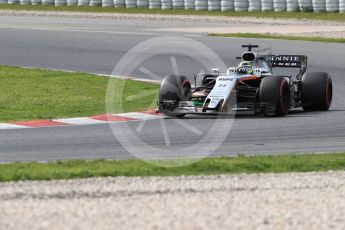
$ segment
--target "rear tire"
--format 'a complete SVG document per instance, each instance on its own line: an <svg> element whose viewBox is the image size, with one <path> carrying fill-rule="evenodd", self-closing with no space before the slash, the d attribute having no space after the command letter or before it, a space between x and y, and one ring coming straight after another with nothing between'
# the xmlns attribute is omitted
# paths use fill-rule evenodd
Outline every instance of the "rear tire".
<svg viewBox="0 0 345 230"><path fill-rule="evenodd" d="M184 114L174 113L173 111L178 105L180 101L187 101L191 100L191 86L190 82L185 76L175 75L172 75L165 77L161 85L159 95L159 111L169 116L174 117L182 117L186 115ZM168 102L166 101L170 102L168 107L164 102Z"/></svg>
<svg viewBox="0 0 345 230"><path fill-rule="evenodd" d="M302 91L302 106L305 111L325 111L329 109L331 105L333 93L332 80L328 73L322 72L316 72L312 73L308 73L302 77L302 85L301 83Z"/></svg>
<svg viewBox="0 0 345 230"><path fill-rule="evenodd" d="M260 85L259 96L259 103L265 103L270 110L265 112L268 114L272 114L276 116L285 116L289 112L291 95L290 92L289 84L287 80L284 76L268 76L264 77Z"/></svg>

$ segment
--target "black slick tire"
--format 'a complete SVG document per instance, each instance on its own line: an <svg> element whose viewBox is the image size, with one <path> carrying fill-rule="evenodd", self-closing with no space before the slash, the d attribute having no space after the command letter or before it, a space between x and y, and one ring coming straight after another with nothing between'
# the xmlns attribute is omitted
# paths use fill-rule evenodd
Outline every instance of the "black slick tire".
<svg viewBox="0 0 345 230"><path fill-rule="evenodd" d="M289 112L291 96L290 91L288 80L283 76L268 76L264 77L260 85L259 94L259 102L265 104L269 111L266 111L266 116L271 114L275 116L285 116Z"/></svg>
<svg viewBox="0 0 345 230"><path fill-rule="evenodd" d="M322 72L313 72L307 73L302 77L301 87L302 91L302 106L305 111L324 111L329 110L332 102L333 92L332 80L328 73Z"/></svg>

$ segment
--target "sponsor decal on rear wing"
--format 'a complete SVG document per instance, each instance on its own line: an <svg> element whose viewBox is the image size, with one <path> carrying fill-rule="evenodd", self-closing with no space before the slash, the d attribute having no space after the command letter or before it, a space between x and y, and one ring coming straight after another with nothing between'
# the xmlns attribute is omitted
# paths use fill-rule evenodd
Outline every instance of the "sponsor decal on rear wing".
<svg viewBox="0 0 345 230"><path fill-rule="evenodd" d="M266 60L271 62L272 63L272 67L280 67L297 68L301 68L305 65L306 67L307 63L307 56L297 55L279 55L277 56L268 56L266 59Z"/></svg>
<svg viewBox="0 0 345 230"><path fill-rule="evenodd" d="M269 55L267 56L263 56L263 57L267 62L271 63L271 67L290 68L299 68L300 70L299 75L298 73L297 77L302 77L302 75L306 72L307 68L307 63L308 57L303 55Z"/></svg>

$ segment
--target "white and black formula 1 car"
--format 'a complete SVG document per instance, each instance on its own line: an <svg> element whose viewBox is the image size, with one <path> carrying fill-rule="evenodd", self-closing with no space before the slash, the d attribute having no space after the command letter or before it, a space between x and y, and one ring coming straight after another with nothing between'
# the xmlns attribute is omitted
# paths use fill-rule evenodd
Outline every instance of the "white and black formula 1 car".
<svg viewBox="0 0 345 230"><path fill-rule="evenodd" d="M215 68L211 74L198 74L194 75L194 85L185 76L173 75L165 77L160 88L158 103L158 111L169 116L178 117L182 117L187 114L221 114L233 113L239 111L251 111L256 114L260 114L272 116L284 116L292 109L301 107L305 110L310 111L321 111L328 110L332 101L332 80L328 73L322 72L306 72L307 68L307 56L297 55L260 55L252 49L260 47L256 45L244 45L241 47L249 49L238 59L242 59L239 67L231 67L224 73L220 73ZM273 74L273 70L277 67L282 68L299 68L297 76Z"/></svg>

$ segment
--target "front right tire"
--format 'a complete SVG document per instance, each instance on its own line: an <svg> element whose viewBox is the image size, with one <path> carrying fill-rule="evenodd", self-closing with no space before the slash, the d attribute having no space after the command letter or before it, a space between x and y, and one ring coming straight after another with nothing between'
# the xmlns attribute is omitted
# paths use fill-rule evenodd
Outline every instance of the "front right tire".
<svg viewBox="0 0 345 230"><path fill-rule="evenodd" d="M159 111L169 116L174 117L182 117L186 114L174 113L173 111L178 105L180 101L187 101L191 100L191 84L189 80L185 76L177 75L171 75L164 78L161 85L159 93L159 102L158 100L159 107ZM169 102L168 106L164 102Z"/></svg>

